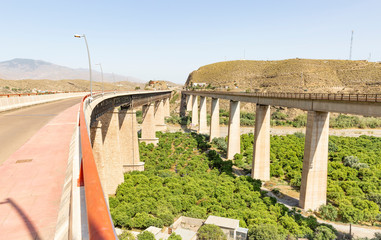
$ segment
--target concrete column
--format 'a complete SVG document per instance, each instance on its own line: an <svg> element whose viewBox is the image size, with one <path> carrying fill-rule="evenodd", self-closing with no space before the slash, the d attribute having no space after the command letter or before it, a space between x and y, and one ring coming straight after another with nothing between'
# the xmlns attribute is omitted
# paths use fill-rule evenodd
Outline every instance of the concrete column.
<svg viewBox="0 0 381 240"><path fill-rule="evenodd" d="M256 104L256 116L254 133L253 154L253 162L252 166L251 177L255 179L259 179L263 181L267 181L270 180L270 106L266 105L260 105Z"/></svg>
<svg viewBox="0 0 381 240"><path fill-rule="evenodd" d="M192 95L187 95L186 100L186 110L188 111L192 111L193 101Z"/></svg>
<svg viewBox="0 0 381 240"><path fill-rule="evenodd" d="M235 154L240 152L240 102L238 101L232 101L231 99L230 104L229 122L228 131L228 143L227 158L229 159L233 159Z"/></svg>
<svg viewBox="0 0 381 240"><path fill-rule="evenodd" d="M124 181L123 170L122 166L120 146L119 127L119 118L118 120L119 111L116 109L113 110L102 115L99 119L101 121L102 125L103 151L103 160L105 165L105 169L106 186L104 190L106 196L109 195L114 195L118 185Z"/></svg>
<svg viewBox="0 0 381 240"><path fill-rule="evenodd" d="M140 171L144 171L144 163L140 162L139 149L139 145L137 131L136 111L132 109L127 110L121 110L119 114L120 134L120 142L121 156L122 164L124 172L127 172L136 170Z"/></svg>
<svg viewBox="0 0 381 240"><path fill-rule="evenodd" d="M199 127L199 133L207 133L207 120L206 103L206 97L200 97L200 110Z"/></svg>
<svg viewBox="0 0 381 240"><path fill-rule="evenodd" d="M164 113L164 117L170 117L170 100L171 99L167 98L163 100Z"/></svg>
<svg viewBox="0 0 381 240"><path fill-rule="evenodd" d="M156 127L156 131L165 131L167 128L165 123L164 112L164 108L163 101L161 100L156 102L155 103L155 108L154 115Z"/></svg>
<svg viewBox="0 0 381 240"><path fill-rule="evenodd" d="M211 114L210 133L210 142L214 139L212 138L216 138L220 137L220 131L219 120L220 122L219 115L219 99L217 98L212 98L211 109Z"/></svg>
<svg viewBox="0 0 381 240"><path fill-rule="evenodd" d="M302 209L309 210L307 209L315 210L319 208L322 204L326 204L327 185L328 151L329 121L329 112L320 112L310 111L308 112L305 144L303 166L302 175L299 204Z"/></svg>
<svg viewBox="0 0 381 240"><path fill-rule="evenodd" d="M192 129L196 129L197 131L198 121L198 96L194 95L193 97L192 95L192 120L191 127Z"/></svg>
<svg viewBox="0 0 381 240"><path fill-rule="evenodd" d="M155 146L158 142L158 139L155 134L156 132L155 124L154 111L154 103L149 103L151 104L145 105L143 107L143 121L141 125L142 130L141 131L141 137L139 140L148 144L153 143Z"/></svg>
<svg viewBox="0 0 381 240"><path fill-rule="evenodd" d="M92 149L94 158L97 168L98 173L101 183L103 191L105 195L106 199L108 199L108 193L107 195L105 191L107 188L107 183L106 174L105 176L106 169L105 162L103 156L103 145L102 130L102 126L101 122L97 120L96 122L92 123L91 127L90 128L90 137L92 145Z"/></svg>

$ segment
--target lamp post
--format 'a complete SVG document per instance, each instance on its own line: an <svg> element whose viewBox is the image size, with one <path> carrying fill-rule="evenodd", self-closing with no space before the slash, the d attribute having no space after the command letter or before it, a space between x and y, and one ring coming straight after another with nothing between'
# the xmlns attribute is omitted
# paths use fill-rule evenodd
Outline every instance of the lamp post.
<svg viewBox="0 0 381 240"><path fill-rule="evenodd" d="M104 86L103 75L103 71L101 63L99 63L95 65L99 65L101 70L101 74L102 84L102 94L104 94Z"/></svg>
<svg viewBox="0 0 381 240"><path fill-rule="evenodd" d="M74 35L74 37L79 38L84 38L87 50L88 56L89 65L89 69L90 85L90 93L91 99L93 98L92 85L92 78L91 63L89 50L87 40L85 34L81 35Z"/></svg>

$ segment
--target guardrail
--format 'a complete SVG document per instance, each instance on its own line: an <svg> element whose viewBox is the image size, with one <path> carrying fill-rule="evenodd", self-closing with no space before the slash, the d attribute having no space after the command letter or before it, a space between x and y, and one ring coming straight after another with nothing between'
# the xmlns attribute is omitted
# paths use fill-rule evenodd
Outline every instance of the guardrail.
<svg viewBox="0 0 381 240"><path fill-rule="evenodd" d="M85 196L89 237L90 239L99 240L117 239L114 232L114 229L104 196L96 165L93 154L89 136L85 117L84 108L85 101L88 101L89 94L83 98L81 103L79 121L82 160L81 167L81 175L84 187L85 191Z"/></svg>
<svg viewBox="0 0 381 240"><path fill-rule="evenodd" d="M77 93L59 93L55 94L37 95L33 95L27 96L27 95L16 97L4 97L0 98L0 112L18 108L20 108L37 104L49 102L64 99L73 97L78 96L82 96L86 94L87 93L81 92Z"/></svg>
<svg viewBox="0 0 381 240"><path fill-rule="evenodd" d="M187 92L191 93L195 93L199 92L213 94L221 94L226 95L243 96L262 97L277 98L301 99L308 100L329 100L338 101L373 102L381 102L381 94L339 94L317 93L245 93L241 92L219 91L203 91L197 90L199 91L185 91L185 95Z"/></svg>

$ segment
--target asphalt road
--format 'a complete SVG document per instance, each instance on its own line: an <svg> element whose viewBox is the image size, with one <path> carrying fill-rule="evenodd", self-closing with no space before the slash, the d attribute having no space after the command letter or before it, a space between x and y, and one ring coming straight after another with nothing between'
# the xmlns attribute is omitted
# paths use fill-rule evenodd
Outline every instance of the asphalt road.
<svg viewBox="0 0 381 240"><path fill-rule="evenodd" d="M58 114L64 110L80 102L82 97L77 97L68 99L42 104L0 113L0 165L14 152L20 148L25 143L41 128L45 125Z"/></svg>

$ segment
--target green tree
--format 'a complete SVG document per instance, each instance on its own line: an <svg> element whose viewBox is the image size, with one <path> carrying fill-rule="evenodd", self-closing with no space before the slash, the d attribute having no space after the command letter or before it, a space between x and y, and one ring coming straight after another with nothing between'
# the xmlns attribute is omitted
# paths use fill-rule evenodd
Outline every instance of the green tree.
<svg viewBox="0 0 381 240"><path fill-rule="evenodd" d="M142 232L137 235L137 239L140 240L155 240L155 237L153 233L146 231L144 231Z"/></svg>
<svg viewBox="0 0 381 240"><path fill-rule="evenodd" d="M319 212L322 216L323 219L327 219L332 221L336 220L337 216L337 209L330 204L326 205L322 205L319 209Z"/></svg>
<svg viewBox="0 0 381 240"><path fill-rule="evenodd" d="M279 227L277 225L267 224L261 224L253 227L249 230L248 235L248 239L251 240L283 240L286 238L286 234L284 232L280 231Z"/></svg>
<svg viewBox="0 0 381 240"><path fill-rule="evenodd" d="M333 240L337 238L336 235L331 229L326 226L325 226L322 225L317 227L314 233L314 240Z"/></svg>
<svg viewBox="0 0 381 240"><path fill-rule="evenodd" d="M221 229L217 226L213 224L206 224L202 226L201 226L198 231L197 234L197 239L204 240L226 240L227 238Z"/></svg>

